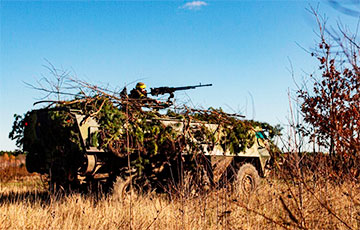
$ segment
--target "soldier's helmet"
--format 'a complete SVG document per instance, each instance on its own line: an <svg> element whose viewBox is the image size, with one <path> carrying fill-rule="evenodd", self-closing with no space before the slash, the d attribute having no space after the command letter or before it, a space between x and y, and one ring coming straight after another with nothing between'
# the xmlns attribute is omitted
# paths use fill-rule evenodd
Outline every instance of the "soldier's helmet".
<svg viewBox="0 0 360 230"><path fill-rule="evenodd" d="M145 83L141 82L138 82L136 86L136 89L142 90L140 89L145 89L146 87Z"/></svg>

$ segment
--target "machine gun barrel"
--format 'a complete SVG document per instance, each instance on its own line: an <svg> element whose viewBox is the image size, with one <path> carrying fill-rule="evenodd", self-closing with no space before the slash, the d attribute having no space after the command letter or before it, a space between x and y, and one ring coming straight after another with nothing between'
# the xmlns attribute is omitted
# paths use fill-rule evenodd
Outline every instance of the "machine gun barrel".
<svg viewBox="0 0 360 230"><path fill-rule="evenodd" d="M205 87L212 86L212 84L201 84L192 86L172 87L166 87L151 88L151 92L150 92L152 96L156 96L166 94L166 93L170 94L170 97L173 97L173 93L176 91L185 90L194 89L200 87Z"/></svg>

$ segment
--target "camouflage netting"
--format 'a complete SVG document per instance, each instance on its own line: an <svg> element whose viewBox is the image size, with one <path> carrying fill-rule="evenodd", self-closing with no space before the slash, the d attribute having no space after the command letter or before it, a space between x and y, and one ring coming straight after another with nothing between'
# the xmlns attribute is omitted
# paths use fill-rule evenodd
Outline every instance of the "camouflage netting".
<svg viewBox="0 0 360 230"><path fill-rule="evenodd" d="M52 124L46 127L37 127L37 132L44 132L46 139L36 140L36 134L27 134L24 140L24 126L32 124L29 120L29 112L23 120L17 115L10 138L17 139L18 144L37 152L46 152L48 158L53 160L45 163L44 174L47 168L51 166L54 158L58 158L58 164L65 163L70 160L75 166L80 157L74 157L76 153L81 153L83 149L75 117L69 110L79 110L81 114L95 119L99 125L99 130L91 138L91 145L112 153L119 158L125 158L129 155L133 174L152 184L159 180L158 176L166 166L178 160L179 153L186 151L193 153L190 164L194 166L193 170L198 170L199 160L204 150L204 142L209 152L215 144L219 144L222 148L236 154L253 145L255 132L249 132L256 127L261 127L271 138L276 134L276 130L268 124L253 121L241 120L215 109L203 110L193 110L186 107L175 112L169 108L166 114L161 114L155 110L149 110L145 111L133 103L126 101L121 101L102 95L54 103L47 108L47 119ZM165 118L170 119L180 119L184 126L181 132L172 126L166 126L160 120ZM204 125L206 123L217 124L222 131L220 139ZM198 129L190 128L190 122L199 122ZM47 160L45 159L33 159L37 160Z"/></svg>

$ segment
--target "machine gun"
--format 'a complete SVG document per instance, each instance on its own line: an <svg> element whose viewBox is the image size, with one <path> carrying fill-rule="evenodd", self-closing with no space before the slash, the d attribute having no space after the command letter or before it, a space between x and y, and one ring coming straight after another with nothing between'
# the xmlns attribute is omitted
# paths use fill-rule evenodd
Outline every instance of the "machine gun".
<svg viewBox="0 0 360 230"><path fill-rule="evenodd" d="M206 84L202 85L201 83L198 85L191 86L175 87L165 87L151 88L151 90L150 94L153 96L163 95L166 94L170 94L168 100L174 97L174 92L176 91L185 90L194 89L200 87L205 87L212 86L212 84Z"/></svg>

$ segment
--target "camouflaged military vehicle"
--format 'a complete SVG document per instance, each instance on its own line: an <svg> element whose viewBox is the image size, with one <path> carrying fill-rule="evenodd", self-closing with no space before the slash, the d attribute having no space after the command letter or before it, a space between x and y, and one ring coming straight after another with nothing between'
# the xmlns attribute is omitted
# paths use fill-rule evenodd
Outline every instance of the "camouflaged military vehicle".
<svg viewBox="0 0 360 230"><path fill-rule="evenodd" d="M129 166L133 163L135 158L130 160L127 152L115 153L107 148L101 148L97 138L98 132L101 128L99 122L94 118L86 115L81 111L58 107L30 111L26 116L25 122L23 150L27 152L26 165L28 171L48 175L51 190L75 190L81 188L96 190L100 188L106 191L110 188L117 177L123 175L131 176ZM157 123L164 127L173 129L174 132L183 133L185 128L193 131L188 134L188 138L202 147L201 152L202 161L206 167L202 167L202 171L205 171L206 183L210 186L217 187L230 181L238 191L250 192L254 190L259 182L259 178L265 176L267 165L270 159L270 154L268 150L268 141L261 130L252 129L250 137L254 139L251 146L240 152L232 152L220 145L219 139L224 135L219 125L206 122L194 121L167 116L161 116L146 120L148 124ZM188 161L194 164L194 155L189 146L185 146L180 152L171 153L178 156L175 161L170 159L166 164L151 165L156 173L161 171L154 180L158 180L162 183L167 183L171 180L180 183L181 179L173 178L184 178L180 169L185 168ZM195 132L201 132L205 128L214 135L215 141L211 143L201 142L190 135ZM54 114L64 114L63 120L53 119ZM78 138L80 145L76 144L71 138ZM163 153L159 152L153 159L164 159L158 157ZM63 136L72 137L64 142ZM126 128L119 133L126 132ZM127 140L118 140L126 143ZM71 125L71 121L76 121Z"/></svg>
<svg viewBox="0 0 360 230"><path fill-rule="evenodd" d="M190 174L193 179L190 184L216 188L232 183L236 191L247 192L254 191L259 182L259 178L265 176L270 158L270 142L261 128L261 123L244 121L234 114L227 114L219 110L212 109L208 111L187 109L182 113L176 113L169 109L166 114L158 112L158 108L144 111L140 108L145 105L128 98L126 93L120 98L110 97L106 94L60 102L54 102L45 108L28 112L19 124L14 123L14 127L24 127L17 136L27 154L26 165L28 171L47 175L50 189L54 191L61 190L101 190L106 191L110 189L117 178L121 177L127 181L131 181L141 187L150 187L159 191L169 190L170 187L177 189L183 185L186 177ZM195 86L177 87L162 87L151 89L151 95L156 96L166 93L170 95L165 107L171 106L170 99L174 97L173 93L178 90L185 90L210 85L200 85ZM151 102L158 101L146 99L146 106Z"/></svg>

